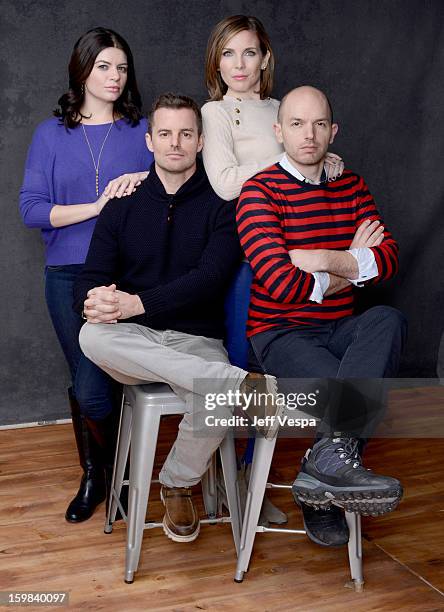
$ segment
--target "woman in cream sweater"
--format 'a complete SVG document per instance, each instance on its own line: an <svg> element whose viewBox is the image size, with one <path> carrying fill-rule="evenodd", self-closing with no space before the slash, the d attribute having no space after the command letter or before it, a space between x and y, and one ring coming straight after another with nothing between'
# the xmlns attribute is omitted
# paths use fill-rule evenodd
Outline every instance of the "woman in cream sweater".
<svg viewBox="0 0 444 612"><path fill-rule="evenodd" d="M223 20L216 25L209 38L206 56L206 84L211 100L202 107L204 141L203 158L206 171L213 189L222 199L229 200L239 197L243 183L256 173L281 159L283 152L282 146L276 139L273 126L276 122L279 101L270 97L273 85L274 57L269 38L261 22L254 17L236 15ZM328 153L325 162L328 179L332 180L343 172L343 164L341 158L334 154Z"/></svg>
<svg viewBox="0 0 444 612"><path fill-rule="evenodd" d="M206 56L206 84L211 99L202 108L204 142L203 159L207 175L214 190L223 199L230 200L238 197L245 181L258 172L280 160L283 154L283 147L276 140L273 126L276 122L279 101L270 97L273 85L274 57L269 38L261 22L255 17L236 15L224 19L215 26L209 38ZM344 513L333 505L330 510L317 511L304 504L297 502L301 507L307 535L316 543L327 546L347 543L349 535ZM327 178L332 181L343 172L344 166L340 157L329 152L324 162ZM265 498L261 516L271 522L285 522L286 516Z"/></svg>

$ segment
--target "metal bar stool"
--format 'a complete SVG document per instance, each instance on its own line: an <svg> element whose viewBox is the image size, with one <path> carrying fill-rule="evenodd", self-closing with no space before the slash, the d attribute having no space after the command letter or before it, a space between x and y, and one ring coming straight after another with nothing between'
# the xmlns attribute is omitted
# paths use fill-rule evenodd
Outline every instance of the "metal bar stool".
<svg viewBox="0 0 444 612"><path fill-rule="evenodd" d="M118 436L109 507L104 529L105 533L111 533L118 507L127 525L125 582L132 583L138 567L144 530L162 526L161 522L145 522L151 482L152 474L161 415L185 414L185 403L180 400L167 384L154 383L146 385L124 386L124 399ZM200 521L202 524L209 523L231 522L234 541L237 555L239 551L241 520L236 460L232 435L229 431L219 448L228 502L230 516L217 518L217 497L214 456L209 469L202 480L203 497L208 518ZM120 502L122 485L129 485L129 507L127 516ZM129 480L124 480L125 465L131 448Z"/></svg>
<svg viewBox="0 0 444 612"><path fill-rule="evenodd" d="M266 488L280 488L291 489L291 485L277 485L267 482L277 438L270 440L258 436L255 443L253 459L245 509L238 561L234 580L241 583L245 574L248 570L256 532L273 532L293 534L306 534L304 530L281 528L274 528L259 526L258 521L261 507ZM364 585L362 567L361 520L359 515L355 513L345 512L346 518L350 533L348 552L351 577L351 582L347 585L358 591L362 591Z"/></svg>
<svg viewBox="0 0 444 612"><path fill-rule="evenodd" d="M248 569L256 532L272 532L305 534L305 530L296 530L281 528L269 528L257 525L266 488L282 488L291 489L291 485L275 485L267 481L275 446L277 440L269 441L263 438L250 438L245 456L245 462L250 463L252 455L252 465L243 524L240 549L235 577L235 581L242 582L244 574ZM225 302L227 340L226 344L231 363L248 370L248 344L246 336L246 328L253 272L248 262L242 262L234 278ZM360 515L346 512L346 518L350 533L348 548L350 566L352 581L351 585L357 590L362 590L363 585L362 564L361 529ZM308 416L301 413L302 418Z"/></svg>

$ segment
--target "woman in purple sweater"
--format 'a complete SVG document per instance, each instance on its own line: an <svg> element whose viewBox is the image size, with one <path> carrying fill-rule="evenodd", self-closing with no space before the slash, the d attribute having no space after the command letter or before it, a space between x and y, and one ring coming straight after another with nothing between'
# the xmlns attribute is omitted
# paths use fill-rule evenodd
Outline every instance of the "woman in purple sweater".
<svg viewBox="0 0 444 612"><path fill-rule="evenodd" d="M146 120L142 118L140 95L137 86L131 50L123 38L111 30L97 27L84 34L75 44L69 65L69 89L61 97L54 117L43 122L37 127L28 153L23 184L20 194L20 210L25 224L31 228L40 228L46 249L45 292L49 313L70 370L72 387L68 390L73 424L83 475L78 493L68 506L65 516L69 522L79 522L89 518L98 504L105 499L111 471L116 432L115 422L118 393L112 380L82 354L77 340L83 320L72 309L74 284L83 267L96 219L109 199L102 193L109 181L123 173L139 172L150 167L152 156L145 144Z"/></svg>

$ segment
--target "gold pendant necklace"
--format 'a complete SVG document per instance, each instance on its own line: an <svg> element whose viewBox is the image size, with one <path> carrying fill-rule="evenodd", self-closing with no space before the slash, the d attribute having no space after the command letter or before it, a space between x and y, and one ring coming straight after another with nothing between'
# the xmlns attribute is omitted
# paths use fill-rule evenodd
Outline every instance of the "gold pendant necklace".
<svg viewBox="0 0 444 612"><path fill-rule="evenodd" d="M101 146L98 157L97 164L96 164L92 149L83 123L82 122L82 127L85 138L90 152L93 164L95 171L95 184L96 196L99 197L99 170L102 153L105 143L114 124L112 122L106 134Z"/></svg>

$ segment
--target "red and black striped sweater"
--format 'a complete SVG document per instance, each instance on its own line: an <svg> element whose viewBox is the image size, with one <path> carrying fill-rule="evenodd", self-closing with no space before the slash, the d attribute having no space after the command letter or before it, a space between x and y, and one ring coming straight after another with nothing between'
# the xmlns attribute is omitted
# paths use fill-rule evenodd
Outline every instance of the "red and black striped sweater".
<svg viewBox="0 0 444 612"><path fill-rule="evenodd" d="M357 228L365 219L382 221L367 186L362 178L347 169L337 181L315 185L300 181L282 168L278 163L256 174L244 184L237 206L237 223L241 244L254 272L247 329L248 337L275 327L289 327L327 322L351 315L354 307L354 294L352 286L324 298L322 304L309 301L314 285L314 276L294 266L287 251L295 248L344 250L349 249ZM378 276L367 282L372 283L391 278L398 270L398 246L389 231L385 228L383 241L379 247L372 247L378 269Z"/></svg>

